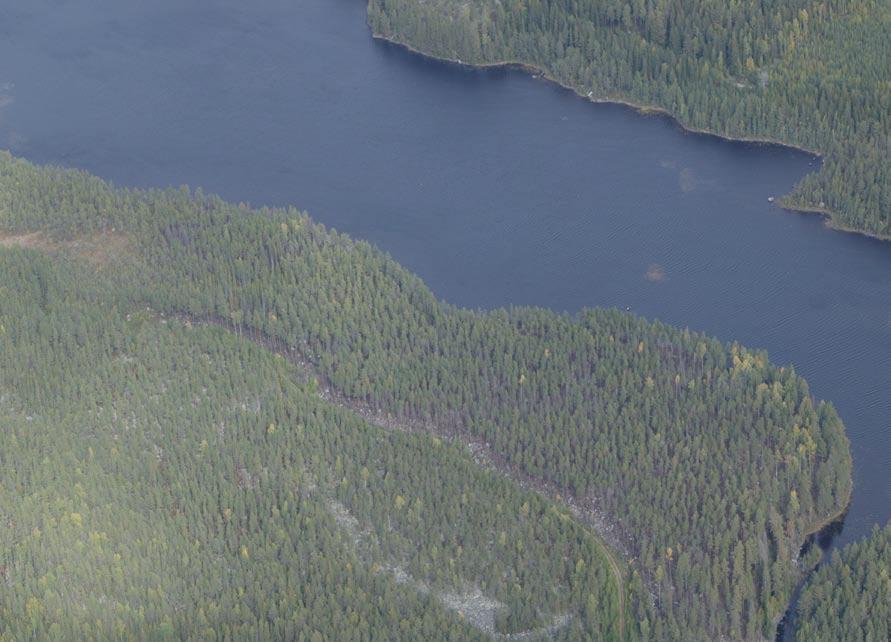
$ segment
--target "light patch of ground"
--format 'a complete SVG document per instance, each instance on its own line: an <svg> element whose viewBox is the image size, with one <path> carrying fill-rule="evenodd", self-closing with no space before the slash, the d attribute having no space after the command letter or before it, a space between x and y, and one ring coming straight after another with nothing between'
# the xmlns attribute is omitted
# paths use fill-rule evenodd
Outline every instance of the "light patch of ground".
<svg viewBox="0 0 891 642"><path fill-rule="evenodd" d="M57 241L40 232L33 232L21 234L11 234L0 232L0 247L17 247L47 252L54 252L63 251L89 262L95 269L100 269L124 257L130 253L131 249L129 241L125 235L112 230L98 233L92 236L63 241Z"/></svg>
<svg viewBox="0 0 891 642"><path fill-rule="evenodd" d="M495 635L495 618L498 611L504 608L504 604L483 594L478 586L467 587L463 592L443 592L437 595L438 599L448 608L458 613L458 615L479 629L491 635Z"/></svg>
<svg viewBox="0 0 891 642"><path fill-rule="evenodd" d="M70 251L77 256L86 260L96 268L100 268L126 257L132 250L128 238L122 234L112 231L110 232L102 232L91 237L70 241L63 244L65 249Z"/></svg>
<svg viewBox="0 0 891 642"><path fill-rule="evenodd" d="M337 524L347 533L352 541L357 545L370 536L370 530L361 528L358 521L343 504L334 500L328 501L328 508Z"/></svg>
<svg viewBox="0 0 891 642"><path fill-rule="evenodd" d="M20 247L36 249L43 249L41 245L42 234L38 232L22 234L17 235L11 234L0 234L0 247Z"/></svg>
<svg viewBox="0 0 891 642"><path fill-rule="evenodd" d="M556 615L546 627L510 634L501 634L495 631L496 613L505 608L505 604L484 594L477 585L466 585L462 591L441 591L432 589L426 582L416 579L399 563L381 565L381 571L390 573L397 583L408 586L425 595L430 594L448 609L456 613L460 618L486 634L500 640L529 640L549 637L569 623L573 617L567 613ZM328 501L327 506L336 523L341 527L358 548L370 538L374 537L370 529L362 526L345 505L333 499Z"/></svg>

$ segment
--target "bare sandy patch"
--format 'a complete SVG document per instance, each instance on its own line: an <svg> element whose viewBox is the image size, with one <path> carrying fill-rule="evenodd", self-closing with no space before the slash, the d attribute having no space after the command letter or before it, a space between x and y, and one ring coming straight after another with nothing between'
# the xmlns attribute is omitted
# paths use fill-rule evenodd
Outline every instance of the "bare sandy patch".
<svg viewBox="0 0 891 642"><path fill-rule="evenodd" d="M44 249L41 245L42 241L42 234L38 232L32 232L34 233L20 234L17 235L0 233L0 247L20 247L36 249Z"/></svg>
<svg viewBox="0 0 891 642"><path fill-rule="evenodd" d="M68 253L86 261L96 268L100 269L117 260L125 257L131 250L129 241L124 234L114 231L103 231L91 236L64 241L56 241L42 232L31 232L20 234L13 234L0 232L0 247L17 247L36 250L50 253L62 251Z"/></svg>

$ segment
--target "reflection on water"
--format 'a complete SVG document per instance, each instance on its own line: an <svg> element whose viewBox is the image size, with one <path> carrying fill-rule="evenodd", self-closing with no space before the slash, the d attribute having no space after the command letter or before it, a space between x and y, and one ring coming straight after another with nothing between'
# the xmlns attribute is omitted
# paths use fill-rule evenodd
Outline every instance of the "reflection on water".
<svg viewBox="0 0 891 642"><path fill-rule="evenodd" d="M666 276L664 268L660 265L655 263L650 265L645 274L645 278L649 281L654 282L660 282L665 280Z"/></svg>

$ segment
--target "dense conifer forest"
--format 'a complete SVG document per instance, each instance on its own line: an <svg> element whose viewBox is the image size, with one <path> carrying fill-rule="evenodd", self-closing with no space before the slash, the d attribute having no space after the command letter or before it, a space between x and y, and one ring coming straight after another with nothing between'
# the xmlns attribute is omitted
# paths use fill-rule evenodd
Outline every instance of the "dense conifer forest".
<svg viewBox="0 0 891 642"><path fill-rule="evenodd" d="M831 561L819 568L809 580L799 602L796 639L802 642L834 642L840 640L862 640L866 642L882 642L891 639L891 523L882 528L876 525L871 536L833 553Z"/></svg>
<svg viewBox="0 0 891 642"><path fill-rule="evenodd" d="M816 401L795 371L770 364L766 354L612 310L588 310L573 316L526 308L482 313L440 303L420 281L378 250L321 226L296 209L254 209L188 190L124 191L79 171L37 167L0 152L0 412L4 426L0 482L0 639L430 639L482 639L503 633L572 640L769 639L809 561L798 559L804 537L843 511L851 493L851 459L842 423L830 404Z"/></svg>
<svg viewBox="0 0 891 642"><path fill-rule="evenodd" d="M281 358L227 331L168 321L132 307L82 266L17 250L0 252L4 289L0 305L3 441L0 491L3 541L0 592L0 639L294 639L317 640L418 639L486 639L472 623L447 612L449 594L457 604L473 586L492 602L488 626L503 631L535 629L568 619L559 632L567 639L584 639L583 631L616 638L618 588L593 535L539 495L519 491L497 474L483 471L461 449L429 437L385 432L316 397L301 372Z"/></svg>
<svg viewBox="0 0 891 642"><path fill-rule="evenodd" d="M891 236L891 5L883 0L784 0L776 2L716 2L712 0L488 0L470 3L453 0L369 0L368 19L375 34L433 56L475 64L516 63L540 69L556 81L594 99L607 99L668 111L685 126L730 137L777 141L820 152L824 160L821 170L806 177L781 203L791 208L829 213L835 226L885 237Z"/></svg>

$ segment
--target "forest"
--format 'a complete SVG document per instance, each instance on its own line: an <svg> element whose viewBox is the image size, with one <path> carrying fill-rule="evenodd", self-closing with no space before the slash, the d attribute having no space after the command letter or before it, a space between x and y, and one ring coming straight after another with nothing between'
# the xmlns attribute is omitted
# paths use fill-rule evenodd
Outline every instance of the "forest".
<svg viewBox="0 0 891 642"><path fill-rule="evenodd" d="M296 208L255 209L184 188L155 191L120 190L84 172L37 166L0 152L0 409L6 436L0 456L0 639L476 639L515 634L552 639L662 640L771 639L796 585L816 560L799 552L807 536L845 511L851 492L851 459L843 425L831 404L816 400L793 369L772 364L765 353L614 310L587 310L572 316L529 307L479 313L440 303L421 281L371 245L327 229Z"/></svg>
<svg viewBox="0 0 891 642"><path fill-rule="evenodd" d="M516 64L540 70L548 77L592 99L626 102L648 110L664 110L686 127L733 138L786 143L819 153L823 158L820 170L805 177L780 203L786 208L828 214L834 227L891 238L891 81L891 4L882 0L783 0L775 2L717 2L713 0L488 0L472 3L448 0L369 0L368 20L375 35L436 57L475 65Z"/></svg>
<svg viewBox="0 0 891 642"><path fill-rule="evenodd" d="M835 551L829 562L819 568L809 580L801 596L798 608L798 625L795 638L802 642L833 642L839 640L861 640L865 642L883 642L891 638L891 523L883 528L875 525L871 535L863 540L848 545L841 552Z"/></svg>
<svg viewBox="0 0 891 642"><path fill-rule="evenodd" d="M585 631L616 638L618 589L593 535L568 518L564 510L481 469L459 448L426 436L387 433L316 397L302 372L283 359L225 330L190 326L143 312L125 312L125 300L101 285L87 266L15 249L0 253L5 288L0 306L3 444L0 483L3 543L0 590L0 639L94 640L107 639L293 639L297 640L486 639L485 631L535 630L572 614L561 633L565 639L583 639ZM493 605L477 627L448 612L446 594L462 596L475 586Z"/></svg>

